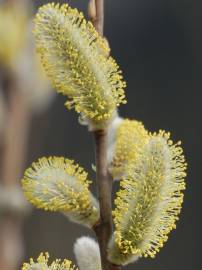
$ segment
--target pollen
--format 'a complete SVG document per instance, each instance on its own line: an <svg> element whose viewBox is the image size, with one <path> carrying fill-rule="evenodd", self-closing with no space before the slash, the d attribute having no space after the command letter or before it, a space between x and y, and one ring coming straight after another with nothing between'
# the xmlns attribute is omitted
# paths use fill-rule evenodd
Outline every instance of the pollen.
<svg viewBox="0 0 202 270"><path fill-rule="evenodd" d="M74 221L90 227L96 223L99 218L99 207L97 201L89 190L89 186L90 182L87 178L87 173L73 161L62 157L51 157L47 158L41 158L25 171L24 177L22 180L23 191L28 201L38 208L50 211L57 211L62 212Z"/></svg>
<svg viewBox="0 0 202 270"><path fill-rule="evenodd" d="M116 259L115 253L120 252L123 263L133 257L149 256L153 258L167 240L171 230L176 228L176 224L183 200L183 191L185 187L184 179L186 175L185 171L187 166L180 143L174 144L170 139L170 134L161 131L157 134L150 134L148 142L143 149L137 161L128 167L128 176L120 182L121 190L117 193L117 197L115 201L116 208L113 212L115 227L114 239L110 242L111 256L111 260Z"/></svg>
<svg viewBox="0 0 202 270"><path fill-rule="evenodd" d="M100 125L101 122L109 121L116 107L125 102L125 98L124 89L126 85L120 70L114 59L109 56L109 48L105 39L99 36L91 22L87 22L82 14L77 9L73 9L66 4L61 5L52 3L42 6L39 10L36 16L34 34L35 32L37 50L41 56L42 63L56 90L68 97L66 104L68 109L73 108L84 117L96 124Z"/></svg>
<svg viewBox="0 0 202 270"><path fill-rule="evenodd" d="M24 263L22 269L23 270L78 270L72 263L71 261L64 259L66 260L61 261L60 259L56 259L56 260L49 264L49 254L47 253L41 253L35 262L32 258L31 258L29 263Z"/></svg>

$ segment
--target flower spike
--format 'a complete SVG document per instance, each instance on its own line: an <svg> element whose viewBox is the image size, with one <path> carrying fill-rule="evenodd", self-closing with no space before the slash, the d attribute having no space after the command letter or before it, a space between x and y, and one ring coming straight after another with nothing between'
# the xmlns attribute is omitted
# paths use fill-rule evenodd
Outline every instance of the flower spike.
<svg viewBox="0 0 202 270"><path fill-rule="evenodd" d="M87 173L80 167L71 160L60 157L50 157L48 158L42 158L38 160L38 162L33 163L31 168L28 168L25 173L22 183L24 193L28 201L30 202L38 208L51 211L58 211L62 212L75 222L91 227L99 220L99 208L98 203L89 190L89 185L90 181L87 180Z"/></svg>
<svg viewBox="0 0 202 270"><path fill-rule="evenodd" d="M109 170L112 175L114 179L118 180L126 174L127 170L128 163L135 162L138 157L140 152L148 139L148 133L144 127L142 123L135 120L123 119L117 116L110 126L109 131L108 139L109 143L108 152L108 158Z"/></svg>
<svg viewBox="0 0 202 270"><path fill-rule="evenodd" d="M109 257L112 262L117 263L125 264L138 257L145 256L154 257L159 250L168 239L168 235L171 230L176 228L175 224L178 218L183 200L183 194L182 192L185 188L184 180L186 167L185 159L182 153L183 151L179 143L175 144L170 140L170 134L160 130L159 134L150 135L150 139L143 149L142 153L134 164L130 164L128 171L128 175L125 179L121 181L121 189L118 193L115 202L116 208L114 212L115 231L114 236L109 245Z"/></svg>
<svg viewBox="0 0 202 270"><path fill-rule="evenodd" d="M66 4L61 5L52 3L42 6L39 10L35 20L35 30L36 44L41 57L42 62L48 75L57 91L69 97L69 99L66 103L67 108L74 108L86 120L99 127L110 120L114 111L121 103L125 103L125 97L124 93L125 83L122 79L121 71L112 57L107 57L109 50L107 43L103 38L99 36L91 22L86 22L82 13Z"/></svg>
<svg viewBox="0 0 202 270"><path fill-rule="evenodd" d="M101 264L100 251L98 243L93 239L92 238L83 236L78 239L77 240L74 245L74 253L80 270L100 270L102 269Z"/></svg>
<svg viewBox="0 0 202 270"><path fill-rule="evenodd" d="M43 254L42 252L37 259L36 262L31 258L29 263L24 263L22 269L23 270L78 270L72 263L71 261L67 260L66 259L62 261L59 259L56 260L49 264L49 254L47 253Z"/></svg>

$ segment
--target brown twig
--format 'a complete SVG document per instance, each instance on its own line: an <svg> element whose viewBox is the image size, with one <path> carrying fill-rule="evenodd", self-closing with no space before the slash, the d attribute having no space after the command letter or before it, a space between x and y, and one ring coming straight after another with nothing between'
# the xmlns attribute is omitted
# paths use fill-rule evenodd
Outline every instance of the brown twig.
<svg viewBox="0 0 202 270"><path fill-rule="evenodd" d="M9 102L8 106L7 125L4 142L3 151L3 156L1 172L1 181L4 188L11 190L19 186L19 182L24 166L29 125L29 112L23 92L18 87L18 83L14 77L9 73L7 88ZM23 253L21 229L22 229L22 219L17 215L12 212L6 212L0 226L1 233L0 238L0 269L5 270L14 270L18 268Z"/></svg>
<svg viewBox="0 0 202 270"><path fill-rule="evenodd" d="M25 160L27 141L27 133L29 129L30 115L29 107L27 109L27 104L25 96L22 89L17 89L19 88L18 83L15 79L11 78L9 82L8 90L9 92L9 101L8 120L4 142L4 155L2 169L4 185L8 186L12 186L18 184L18 180L21 178Z"/></svg>
<svg viewBox="0 0 202 270"><path fill-rule="evenodd" d="M27 106L27 102L18 80L16 78L15 74L5 68L2 67L3 74L1 80L5 83L3 87L7 97L7 102L6 129L5 129L2 148L2 157L1 176L0 174L2 188L7 192L15 191L18 192L19 182L25 163L25 159L30 117L30 112ZM0 230L0 270L15 270L19 268L23 254L22 225L22 217L24 217L23 210L17 213L17 211L8 207L4 211L1 217ZM16 6L16 0L6 0L5 3L10 8L14 3ZM21 4L19 0L17 4ZM21 208L24 208L23 204Z"/></svg>
<svg viewBox="0 0 202 270"><path fill-rule="evenodd" d="M111 198L112 190L112 179L108 172L107 159L107 128L104 130L98 130L94 132L95 143L96 155L96 162L97 182L98 196L100 207L100 222L94 228L98 241L100 249L102 265L102 270L120 270L120 266L113 265L107 258L107 254L108 244L111 237L113 231L112 216ZM96 29L101 36L103 36L104 20L104 0L90 0L88 12L89 12L89 16Z"/></svg>
<svg viewBox="0 0 202 270"><path fill-rule="evenodd" d="M88 10L89 16L92 22L95 27L95 28L101 36L103 36L104 24L104 0L90 0L89 3L89 8Z"/></svg>

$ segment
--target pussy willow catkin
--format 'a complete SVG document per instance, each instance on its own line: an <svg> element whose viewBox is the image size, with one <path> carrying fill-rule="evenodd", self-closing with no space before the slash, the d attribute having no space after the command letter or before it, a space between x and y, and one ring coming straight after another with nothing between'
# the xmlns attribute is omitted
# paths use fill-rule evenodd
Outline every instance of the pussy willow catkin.
<svg viewBox="0 0 202 270"><path fill-rule="evenodd" d="M43 254L44 253L41 253L35 262L33 259L32 260L31 258L29 263L24 263L22 269L23 270L78 270L72 263L71 261L67 260L66 259L62 261L59 259L56 260L51 263L49 263L49 254L47 253Z"/></svg>
<svg viewBox="0 0 202 270"><path fill-rule="evenodd" d="M108 157L109 169L114 179L119 179L127 173L127 169L128 163L135 162L143 148L148 139L148 133L141 122L133 120L118 118L114 120L118 122L115 129L109 127L109 133L111 137L114 132L113 139L109 144L108 151ZM113 121L112 124L113 126Z"/></svg>
<svg viewBox="0 0 202 270"><path fill-rule="evenodd" d="M28 21L27 14L24 9L20 6L13 3L1 3L0 6L0 64L8 68L12 68L16 63L17 59L23 50L25 43L25 34L27 22Z"/></svg>
<svg viewBox="0 0 202 270"><path fill-rule="evenodd" d="M115 202L116 207L113 213L115 225L115 232L109 246L109 259L115 263L125 264L138 257L145 256L154 257L159 250L168 239L168 235L171 230L176 228L175 224L178 218L183 200L183 195L182 191L186 188L184 181L186 166L185 160L179 143L175 144L169 139L170 135L160 130L159 134L150 135L150 139L143 149L142 153L136 162L128 167L128 175L125 179L121 181L121 189L117 194Z"/></svg>
<svg viewBox="0 0 202 270"><path fill-rule="evenodd" d="M26 170L22 183L24 193L28 201L30 202L38 208L50 211L57 211L64 212L68 217L74 221L82 224L91 227L99 220L99 207L97 201L93 196L89 190L89 184L90 182L87 178L87 173L80 167L71 160L60 157L51 157L49 158L40 158L37 162L33 163L31 167Z"/></svg>
<svg viewBox="0 0 202 270"><path fill-rule="evenodd" d="M112 57L106 57L109 50L107 43L96 31L91 22L86 22L83 15L77 9L73 9L66 4L61 5L52 3L42 6L39 10L35 20L35 27L34 31L36 39L36 44L41 57L42 62L48 75L57 91L67 96L69 100L66 103L68 109L74 107L77 112L90 121L99 126L103 123L110 120L116 107L125 102L125 97L124 93L125 83L122 78L121 72L118 66Z"/></svg>
<svg viewBox="0 0 202 270"><path fill-rule="evenodd" d="M74 245L74 252L76 259L78 265L80 270L102 270L101 263L100 251L98 243L92 238L88 237L79 237L81 238L77 239Z"/></svg>

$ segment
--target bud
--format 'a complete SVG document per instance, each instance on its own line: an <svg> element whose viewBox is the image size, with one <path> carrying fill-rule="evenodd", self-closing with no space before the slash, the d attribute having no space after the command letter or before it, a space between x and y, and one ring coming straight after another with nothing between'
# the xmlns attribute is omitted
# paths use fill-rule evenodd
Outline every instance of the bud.
<svg viewBox="0 0 202 270"><path fill-rule="evenodd" d="M74 245L74 251L77 261L78 265L80 270L101 270L101 263L100 252L98 244L95 240L89 237L82 237L78 239Z"/></svg>

